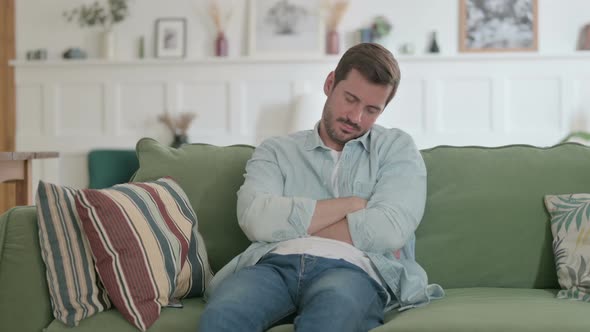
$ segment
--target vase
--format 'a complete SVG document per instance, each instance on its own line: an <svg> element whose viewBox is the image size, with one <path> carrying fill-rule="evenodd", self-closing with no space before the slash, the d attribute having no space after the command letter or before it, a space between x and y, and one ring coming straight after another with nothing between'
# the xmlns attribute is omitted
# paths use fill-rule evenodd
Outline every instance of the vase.
<svg viewBox="0 0 590 332"><path fill-rule="evenodd" d="M432 32L431 38L431 42L429 48L429 53L439 53L440 51L439 45L438 45L436 32Z"/></svg>
<svg viewBox="0 0 590 332"><path fill-rule="evenodd" d="M224 33L225 32L219 32L215 41L215 56L227 56L228 54L228 42Z"/></svg>
<svg viewBox="0 0 590 332"><path fill-rule="evenodd" d="M112 29L108 29L103 32L101 36L101 55L103 59L114 59L115 55L115 38L114 33Z"/></svg>
<svg viewBox="0 0 590 332"><path fill-rule="evenodd" d="M326 42L326 53L332 55L340 54L339 53L339 36L338 32L334 30L330 30L327 35Z"/></svg>
<svg viewBox="0 0 590 332"><path fill-rule="evenodd" d="M360 42L363 43L368 43L373 42L373 32L372 28L363 28L359 30L360 38Z"/></svg>
<svg viewBox="0 0 590 332"><path fill-rule="evenodd" d="M188 142L188 136L184 134L175 134L174 137L174 139L171 145L171 147L175 148L179 148L180 147L184 144L187 144Z"/></svg>
<svg viewBox="0 0 590 332"><path fill-rule="evenodd" d="M577 49L580 50L590 50L590 24L586 24L582 29L580 32L579 40L578 41L578 45Z"/></svg>

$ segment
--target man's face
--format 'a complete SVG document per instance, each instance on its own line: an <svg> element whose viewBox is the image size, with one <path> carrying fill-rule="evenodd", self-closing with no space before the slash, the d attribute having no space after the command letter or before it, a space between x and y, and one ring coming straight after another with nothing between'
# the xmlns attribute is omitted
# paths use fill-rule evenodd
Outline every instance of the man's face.
<svg viewBox="0 0 590 332"><path fill-rule="evenodd" d="M366 133L373 125L378 117L382 113L393 87L389 85L379 85L369 81L353 68L348 74L346 78L334 86L334 72L329 73L324 86L324 91L327 97L322 116L320 127L320 135L325 145L340 152L345 143Z"/></svg>

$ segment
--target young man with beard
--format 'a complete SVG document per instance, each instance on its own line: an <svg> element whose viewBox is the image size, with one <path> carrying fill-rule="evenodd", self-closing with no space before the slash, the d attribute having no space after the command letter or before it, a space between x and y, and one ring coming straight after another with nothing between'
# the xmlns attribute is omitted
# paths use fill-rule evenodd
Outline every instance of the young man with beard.
<svg viewBox="0 0 590 332"><path fill-rule="evenodd" d="M237 211L239 224L246 235L253 243L248 249L230 262L215 276L207 292L208 304L200 319L199 331L264 331L280 322L293 318L296 331L367 331L382 324L384 312L393 308L406 309L425 304L444 293L439 285L427 285L426 272L416 263L414 253L415 231L422 217L426 198L426 169L420 154L411 137L399 129L387 129L375 123L395 94L400 82L400 69L392 54L380 45L365 43L350 48L325 80L324 91L327 97L321 119L313 130L302 131L288 136L267 139L257 148L246 166L245 181L238 193Z"/></svg>

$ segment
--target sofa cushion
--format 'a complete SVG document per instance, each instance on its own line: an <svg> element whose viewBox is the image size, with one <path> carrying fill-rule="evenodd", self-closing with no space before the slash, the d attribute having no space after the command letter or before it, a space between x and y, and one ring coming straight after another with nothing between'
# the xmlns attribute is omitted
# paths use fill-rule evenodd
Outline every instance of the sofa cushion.
<svg viewBox="0 0 590 332"><path fill-rule="evenodd" d="M547 209L551 215L551 228L553 236L553 245L558 279L562 289L558 294L557 298L570 298L590 302L590 194L566 194L564 195L546 195L545 202Z"/></svg>
<svg viewBox="0 0 590 332"><path fill-rule="evenodd" d="M588 315L588 304L574 301L565 302L555 298L556 290L516 289L492 288L473 288L469 289L447 289L445 299L433 302L427 306L401 312L394 310L385 314L385 324L370 331L373 332L428 332L432 331L441 332L528 332L576 332L587 331L590 324L590 315ZM294 332L293 326L288 324L272 328L268 332Z"/></svg>
<svg viewBox="0 0 590 332"><path fill-rule="evenodd" d="M195 332L200 317L205 307L205 302L200 298L189 299L183 300L183 308L163 308L159 319L150 327L149 332L168 332L172 331L177 332ZM116 310L111 309L100 313L90 318L83 321L73 330L69 328L55 319L43 332L93 332L102 331L125 332L137 332L137 329L126 321L120 313Z"/></svg>
<svg viewBox="0 0 590 332"><path fill-rule="evenodd" d="M0 325L2 331L40 331L54 319L52 311L46 278L46 269L42 259L38 233L37 212L34 206L23 207L19 206L11 209L0 216Z"/></svg>
<svg viewBox="0 0 590 332"><path fill-rule="evenodd" d="M586 331L590 325L590 318L588 304L576 301L563 301L555 298L556 290L491 288L462 288L460 289L446 289L446 295L444 299L439 301L434 301L429 305L399 313L395 310L386 314L386 325L373 331L402 331L407 332L422 331L455 332L489 331L518 332L530 331L541 332L547 331L574 332Z"/></svg>
<svg viewBox="0 0 590 332"><path fill-rule="evenodd" d="M112 302L128 321L143 331L150 327L158 317L162 306L178 305L177 280L186 262L193 228L196 222L196 217L182 189L170 178L163 178L152 182L121 184L108 189L90 189L80 190L76 196L76 206L95 261L96 269Z"/></svg>
<svg viewBox="0 0 590 332"><path fill-rule="evenodd" d="M110 302L95 272L92 254L86 238L83 233L78 214L75 205L75 196L78 190L40 181L38 187L36 199L39 242L41 247L41 256L45 262L46 272L54 317L70 326L77 326L80 320L87 318L110 307Z"/></svg>
<svg viewBox="0 0 590 332"><path fill-rule="evenodd" d="M232 258L244 250L250 243L238 225L236 213L237 192L244 180L243 176L246 162L250 158L254 148L250 146L241 145L222 147L203 144L187 144L177 149L169 147L149 138L144 138L139 141L136 148L140 166L132 181L145 181L152 180L165 176L171 176L176 180L186 193L199 219L199 229L204 238L211 265L214 271L218 270Z"/></svg>
<svg viewBox="0 0 590 332"><path fill-rule="evenodd" d="M398 331L417 332L432 331L449 332L496 331L511 332L551 332L555 331L572 332L586 331L590 323L587 304L575 301L562 301L555 298L556 290L513 289L497 288L473 288L471 289L447 289L445 298L439 301L435 301L426 306L402 312L394 310L387 313L385 318L386 324L371 331L377 332ZM166 331L194 331L205 306L203 299L190 299L184 301L184 308L163 308L160 319L150 328L149 332ZM105 326L109 326L109 330L120 332L132 332L137 331L115 310L108 310L83 321L74 331L79 332L103 331ZM44 332L60 332L72 331L55 319ZM272 328L268 331L285 332L293 331L293 325L286 324Z"/></svg>
<svg viewBox="0 0 590 332"><path fill-rule="evenodd" d="M428 174L427 184L428 188L425 214L417 232L416 252L417 260L426 270L430 282L439 284L445 288L470 287L559 288L554 264L549 217L543 202L545 194L584 192L590 187L590 147L572 143L546 148L518 145L494 148L478 147L457 147L443 146L422 151Z"/></svg>

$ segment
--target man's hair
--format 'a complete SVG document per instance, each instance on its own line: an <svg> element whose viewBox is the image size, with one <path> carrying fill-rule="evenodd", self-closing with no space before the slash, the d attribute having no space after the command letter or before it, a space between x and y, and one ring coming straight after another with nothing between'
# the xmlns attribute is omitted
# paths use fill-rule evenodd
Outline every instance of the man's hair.
<svg viewBox="0 0 590 332"><path fill-rule="evenodd" d="M400 83L401 75L398 64L392 53L382 46L375 43L361 43L350 48L346 51L340 60L335 70L335 75L334 86L346 78L351 69L355 69L361 73L363 77L373 83L381 85L391 85L393 88L387 100L385 106L389 103L394 96Z"/></svg>

